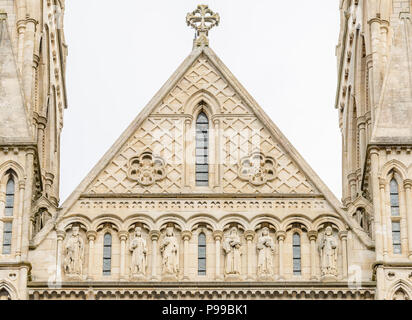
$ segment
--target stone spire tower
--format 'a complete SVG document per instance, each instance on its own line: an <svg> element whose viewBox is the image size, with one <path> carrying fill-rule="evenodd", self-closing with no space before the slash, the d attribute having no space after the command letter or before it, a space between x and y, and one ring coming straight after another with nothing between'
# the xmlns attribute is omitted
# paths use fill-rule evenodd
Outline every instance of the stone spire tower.
<svg viewBox="0 0 412 320"><path fill-rule="evenodd" d="M26 285L30 267L30 245L36 241L36 236L50 225L59 205L59 176L60 134L63 124L63 111L67 106L65 83L65 65L67 53L63 31L64 0L0 0L0 160L0 296L8 298L26 298ZM14 292L19 297L9 297Z"/></svg>
<svg viewBox="0 0 412 320"><path fill-rule="evenodd" d="M343 204L361 227L370 234L375 243L376 260L374 264L374 277L377 282L376 298L381 299L391 299L395 296L401 297L407 295L404 286L412 277L412 92L412 64L411 55L412 49L411 0L340 0L341 18L341 30L337 50L339 75L336 107L339 111L339 117L343 140Z"/></svg>

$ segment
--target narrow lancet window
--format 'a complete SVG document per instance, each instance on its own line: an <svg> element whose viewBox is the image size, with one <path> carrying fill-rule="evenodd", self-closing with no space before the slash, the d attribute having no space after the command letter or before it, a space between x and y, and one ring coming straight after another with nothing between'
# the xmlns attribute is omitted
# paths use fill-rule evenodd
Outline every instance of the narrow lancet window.
<svg viewBox="0 0 412 320"><path fill-rule="evenodd" d="M293 274L296 275L301 275L301 241L300 234L298 233L294 233L293 236Z"/></svg>
<svg viewBox="0 0 412 320"><path fill-rule="evenodd" d="M399 204L399 190L397 181L394 179L392 179L390 183L390 195L391 211L391 215L394 216L398 216L400 215Z"/></svg>
<svg viewBox="0 0 412 320"><path fill-rule="evenodd" d="M206 237L204 233L200 233L198 239L198 275L203 276L207 275L206 274Z"/></svg>
<svg viewBox="0 0 412 320"><path fill-rule="evenodd" d="M394 217L400 217L399 200L399 187L397 181L393 178L390 183L390 194L391 216ZM399 218L395 218L392 222L392 234L393 254L401 254L402 250L401 245L401 228Z"/></svg>
<svg viewBox="0 0 412 320"><path fill-rule="evenodd" d="M196 186L209 186L209 167L208 158L209 136L209 122L207 117L205 113L201 112L198 117L196 123Z"/></svg>
<svg viewBox="0 0 412 320"><path fill-rule="evenodd" d="M13 178L11 177L8 181L6 187L6 199L5 212L5 216L13 216L14 205L15 197L15 184Z"/></svg>
<svg viewBox="0 0 412 320"><path fill-rule="evenodd" d="M12 234L12 223L10 222L6 222L3 226L3 247L2 254L11 254L11 250Z"/></svg>
<svg viewBox="0 0 412 320"><path fill-rule="evenodd" d="M106 276L110 276L111 274L111 266L112 246L112 238L111 234L107 233L104 236L103 256L103 275Z"/></svg>

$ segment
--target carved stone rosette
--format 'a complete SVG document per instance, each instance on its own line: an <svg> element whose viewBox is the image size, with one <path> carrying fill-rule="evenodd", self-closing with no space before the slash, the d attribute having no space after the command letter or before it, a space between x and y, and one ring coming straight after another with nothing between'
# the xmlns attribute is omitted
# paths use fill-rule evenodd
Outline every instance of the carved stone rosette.
<svg viewBox="0 0 412 320"><path fill-rule="evenodd" d="M151 152L144 152L137 157L134 157L129 160L128 171L128 179L135 181L144 186L149 186L154 184L155 182L160 181L165 178L166 174L165 166L165 162L162 158L158 156L154 156Z"/></svg>
<svg viewBox="0 0 412 320"><path fill-rule="evenodd" d="M266 182L274 180L276 176L276 161L272 157L268 157L263 154L259 152L254 152L249 156L245 157L240 160L239 166L239 170L238 174L241 179L248 181L252 184L257 186L265 184Z"/></svg>

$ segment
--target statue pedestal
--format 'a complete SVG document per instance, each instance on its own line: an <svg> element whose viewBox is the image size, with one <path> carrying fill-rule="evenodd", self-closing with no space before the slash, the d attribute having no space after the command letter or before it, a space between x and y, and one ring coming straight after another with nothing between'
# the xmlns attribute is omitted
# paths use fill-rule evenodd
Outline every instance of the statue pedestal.
<svg viewBox="0 0 412 320"><path fill-rule="evenodd" d="M170 282L174 282L178 281L178 279L177 275L165 274L167 275L163 275L162 277L162 281Z"/></svg>
<svg viewBox="0 0 412 320"><path fill-rule="evenodd" d="M80 275L66 275L65 278L69 281L82 281L84 280L82 276Z"/></svg>
<svg viewBox="0 0 412 320"><path fill-rule="evenodd" d="M266 274L264 275L258 275L257 280L260 281L264 282L269 281L274 281L274 276L272 275Z"/></svg>
<svg viewBox="0 0 412 320"><path fill-rule="evenodd" d="M333 275L322 275L321 280L321 281L326 282L336 282L338 280L337 276Z"/></svg>
<svg viewBox="0 0 412 320"><path fill-rule="evenodd" d="M226 275L225 276L225 281L234 282L241 281L241 278L239 274L228 274Z"/></svg>
<svg viewBox="0 0 412 320"><path fill-rule="evenodd" d="M134 274L130 276L130 281L139 282L144 281L146 280L146 276L142 274Z"/></svg>

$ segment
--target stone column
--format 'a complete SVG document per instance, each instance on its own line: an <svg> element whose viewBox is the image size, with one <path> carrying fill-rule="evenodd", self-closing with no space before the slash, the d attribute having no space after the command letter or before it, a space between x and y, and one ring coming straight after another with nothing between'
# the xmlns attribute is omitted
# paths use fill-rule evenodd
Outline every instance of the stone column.
<svg viewBox="0 0 412 320"><path fill-rule="evenodd" d="M308 232L308 237L310 241L310 245L311 269L311 280L317 280L317 276L316 255L317 255L316 242L318 236L318 232L314 230L312 230Z"/></svg>
<svg viewBox="0 0 412 320"><path fill-rule="evenodd" d="M34 158L35 149L28 149L26 155L26 168L25 166L26 174L26 184L24 196L24 210L22 220L22 235L21 240L22 256L23 260L27 260L28 253L29 249L29 235L31 206L32 204L33 179Z"/></svg>
<svg viewBox="0 0 412 320"><path fill-rule="evenodd" d="M279 271L278 280L282 280L284 279L283 262L283 255L284 257L283 247L284 241L286 237L286 232L284 231L278 231L276 234L277 240L278 238L279 250L278 256L279 262Z"/></svg>
<svg viewBox="0 0 412 320"><path fill-rule="evenodd" d="M18 67L21 73L22 68L23 60L23 59L24 37L26 25L26 19L25 21L26 15L25 0L18 0L16 1L17 9L17 22L18 42L17 57Z"/></svg>
<svg viewBox="0 0 412 320"><path fill-rule="evenodd" d="M359 135L359 147L360 153L359 151L360 157L360 163L361 167L363 167L365 159L366 143L366 125L364 117L362 117L360 122L358 123Z"/></svg>
<svg viewBox="0 0 412 320"><path fill-rule="evenodd" d="M348 275L348 265L347 246L347 240L348 232L346 231L343 231L339 232L339 237L341 242L342 252L342 275L343 279L347 279Z"/></svg>
<svg viewBox="0 0 412 320"><path fill-rule="evenodd" d="M385 187L386 187L387 182L383 179L378 179L379 183L379 189L380 191L379 195L380 209L381 235L383 246L382 245L383 253L383 257L384 261L387 259L388 255L388 246L391 244L388 244L389 239L388 235L388 231L391 227L391 223L390 216L387 215L386 210L387 208L385 199L386 199Z"/></svg>
<svg viewBox="0 0 412 320"><path fill-rule="evenodd" d="M120 231L119 234L120 243L121 247L120 258L120 280L123 281L121 280L125 281L126 279L125 269L126 251L126 242L128 238L129 235L127 231Z"/></svg>
<svg viewBox="0 0 412 320"><path fill-rule="evenodd" d="M56 282L61 282L62 280L62 254L63 256L62 250L63 242L66 236L66 234L64 231L60 230L59 230L55 233L57 233L57 244L56 263Z"/></svg>
<svg viewBox="0 0 412 320"><path fill-rule="evenodd" d="M183 276L184 274L183 280L189 280L189 241L191 240L192 234L191 232L186 230L182 232L182 238L184 242L184 265Z"/></svg>
<svg viewBox="0 0 412 320"><path fill-rule="evenodd" d="M215 264L216 268L215 275L216 280L222 280L221 269L221 264L220 260L221 254L221 242L223 238L223 232L218 230L213 232L213 237L215 241L215 255L216 253L215 261L216 259Z"/></svg>
<svg viewBox="0 0 412 320"><path fill-rule="evenodd" d="M373 196L374 219L375 227L375 244L376 260L379 261L383 260L383 236L382 238L383 231L383 227L381 223L381 204L379 184L378 174L379 162L379 150L374 148L370 150L371 166L371 184Z"/></svg>
<svg viewBox="0 0 412 320"><path fill-rule="evenodd" d="M88 281L93 280L93 276L94 256L94 243L97 237L97 232L95 231L88 231L86 234L86 236L88 240L89 255L88 266L88 272L87 279L90 280Z"/></svg>
<svg viewBox="0 0 412 320"><path fill-rule="evenodd" d="M255 232L251 230L247 230L246 232L245 230L244 236L247 242L247 279L249 280L253 280L252 260L253 251L252 246L252 242L255 236Z"/></svg>
<svg viewBox="0 0 412 320"><path fill-rule="evenodd" d="M152 230L149 234L150 237L152 242L152 271L151 280L155 281L158 280L156 269L157 265L157 250L158 246L157 243L160 237L160 231L156 230Z"/></svg>
<svg viewBox="0 0 412 320"><path fill-rule="evenodd" d="M21 249L22 231L22 224L24 209L24 201L25 181L20 179L19 184L19 197L18 204L19 202L18 208L18 212L17 221L18 229L16 251L16 257L19 261L20 260L22 247Z"/></svg>
<svg viewBox="0 0 412 320"><path fill-rule="evenodd" d="M412 259L412 180L408 179L404 181L405 194L406 202L405 200L406 208L407 225L408 245L408 253L409 259Z"/></svg>
<svg viewBox="0 0 412 320"><path fill-rule="evenodd" d="M214 119L213 121L214 125L215 137L215 180L214 182L215 186L215 190L218 190L220 186L220 146L220 120L218 119Z"/></svg>

